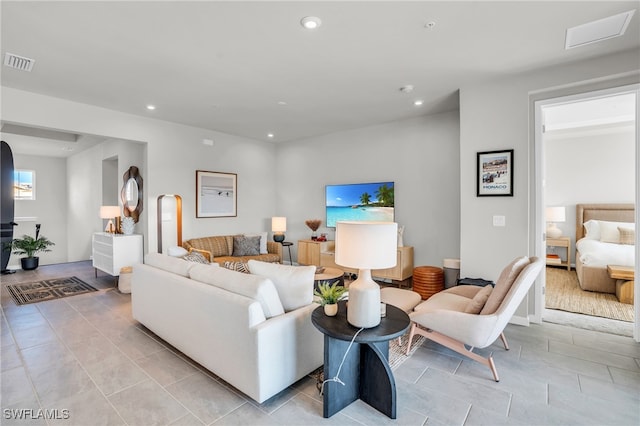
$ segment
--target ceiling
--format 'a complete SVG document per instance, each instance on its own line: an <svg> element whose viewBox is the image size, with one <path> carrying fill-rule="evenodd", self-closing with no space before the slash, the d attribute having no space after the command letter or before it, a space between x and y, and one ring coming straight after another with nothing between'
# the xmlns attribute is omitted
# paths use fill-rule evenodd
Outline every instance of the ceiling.
<svg viewBox="0 0 640 426"><path fill-rule="evenodd" d="M524 1L477 2L391 1L315 2L225 1L55 2L1 1L2 55L8 52L36 60L31 73L2 67L1 85L117 110L265 141L291 141L353 128L458 109L458 89L500 76L640 48L638 2ZM568 50L564 49L567 28L634 9L635 13L624 36ZM317 30L306 30L299 24L303 16L318 16L323 22ZM398 90L407 84L415 87L410 94ZM153 112L146 109L148 103L157 106ZM417 108L413 102L419 99L425 102Z"/></svg>

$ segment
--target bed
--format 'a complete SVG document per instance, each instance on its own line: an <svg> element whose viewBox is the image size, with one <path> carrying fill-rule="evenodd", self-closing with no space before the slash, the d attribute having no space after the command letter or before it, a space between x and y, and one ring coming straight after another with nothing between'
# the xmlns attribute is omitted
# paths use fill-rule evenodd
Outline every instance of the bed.
<svg viewBox="0 0 640 426"><path fill-rule="evenodd" d="M608 242L603 243L597 238L587 236L585 224L589 227L594 223L589 221L602 221L628 223L633 224L635 219L634 204L577 204L576 209L576 270L580 287L584 290L607 293L615 293L616 281L608 276L606 264L613 264L627 266L633 266L635 248L634 244L619 244Z"/></svg>

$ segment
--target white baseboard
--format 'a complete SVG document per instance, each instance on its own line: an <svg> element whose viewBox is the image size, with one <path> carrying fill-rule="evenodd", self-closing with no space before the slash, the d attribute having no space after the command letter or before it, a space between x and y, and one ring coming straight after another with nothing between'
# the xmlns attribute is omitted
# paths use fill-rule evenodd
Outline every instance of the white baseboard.
<svg viewBox="0 0 640 426"><path fill-rule="evenodd" d="M529 326L530 324L529 318L527 317L516 316L514 315L509 322L509 323L517 325L525 326Z"/></svg>

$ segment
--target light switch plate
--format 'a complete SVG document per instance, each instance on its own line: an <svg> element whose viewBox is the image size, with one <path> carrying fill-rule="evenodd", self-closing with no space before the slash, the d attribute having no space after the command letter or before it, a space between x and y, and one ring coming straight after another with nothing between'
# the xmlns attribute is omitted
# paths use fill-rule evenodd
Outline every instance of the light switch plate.
<svg viewBox="0 0 640 426"><path fill-rule="evenodd" d="M493 226L496 227L504 227L506 224L506 217L502 215L494 215L493 218Z"/></svg>

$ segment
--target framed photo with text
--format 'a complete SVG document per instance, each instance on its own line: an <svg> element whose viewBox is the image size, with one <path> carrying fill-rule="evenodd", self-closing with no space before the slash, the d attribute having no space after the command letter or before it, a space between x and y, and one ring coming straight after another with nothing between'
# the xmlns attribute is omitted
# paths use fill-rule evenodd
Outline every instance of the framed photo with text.
<svg viewBox="0 0 640 426"><path fill-rule="evenodd" d="M477 196L513 196L513 150L503 150L499 151L477 152Z"/></svg>
<svg viewBox="0 0 640 426"><path fill-rule="evenodd" d="M196 218L221 217L233 217L237 216L237 175L232 173L225 173L197 170L196 173Z"/></svg>

